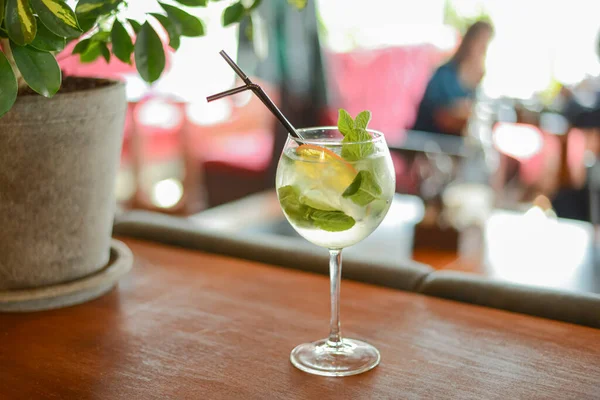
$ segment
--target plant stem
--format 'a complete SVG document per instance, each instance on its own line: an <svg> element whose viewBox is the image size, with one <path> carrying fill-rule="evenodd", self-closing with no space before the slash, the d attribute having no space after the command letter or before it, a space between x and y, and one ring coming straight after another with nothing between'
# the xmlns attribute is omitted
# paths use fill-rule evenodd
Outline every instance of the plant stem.
<svg viewBox="0 0 600 400"><path fill-rule="evenodd" d="M14 74L17 80L19 91L20 92L26 88L27 84L24 79L17 66L15 61L11 50L10 45L9 39L1 38L0 41L0 46L3 52L11 65Z"/></svg>

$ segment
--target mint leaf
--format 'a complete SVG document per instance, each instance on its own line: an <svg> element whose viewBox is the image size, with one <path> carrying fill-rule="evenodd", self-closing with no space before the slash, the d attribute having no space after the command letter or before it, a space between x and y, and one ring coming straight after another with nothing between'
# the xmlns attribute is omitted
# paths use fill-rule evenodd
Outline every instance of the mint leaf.
<svg viewBox="0 0 600 400"><path fill-rule="evenodd" d="M380 198L382 191L374 176L370 171L362 170L356 176L353 181L343 193L342 197L351 199L356 204L360 206L365 206L375 200Z"/></svg>
<svg viewBox="0 0 600 400"><path fill-rule="evenodd" d="M311 208L300 202L300 195L298 189L291 185L287 185L278 189L278 195L281 206L287 216L297 224L301 225L307 225L310 221Z"/></svg>
<svg viewBox="0 0 600 400"><path fill-rule="evenodd" d="M329 205L315 198L310 197L303 194L301 194L299 198L299 201L303 204L307 206L318 210L327 211L335 211L336 209Z"/></svg>
<svg viewBox="0 0 600 400"><path fill-rule="evenodd" d="M338 122L338 129L342 135L347 136L345 135L351 134L354 128L354 121L350 115L347 111L343 109L339 109Z"/></svg>
<svg viewBox="0 0 600 400"><path fill-rule="evenodd" d="M305 196L301 195L299 190L295 186L287 185L278 189L278 195L281 206L288 218L295 224L299 226L306 227L313 226L326 231L334 232L343 231L351 228L355 225L355 220L341 211L335 210L321 210L305 204L302 200L308 200ZM321 205L313 201L312 204L319 206Z"/></svg>
<svg viewBox="0 0 600 400"><path fill-rule="evenodd" d="M371 119L371 115L370 111L366 110L361 112L360 112L355 119L354 127L356 128L363 129L367 129L368 123L369 123Z"/></svg>
<svg viewBox="0 0 600 400"><path fill-rule="evenodd" d="M375 149L373 143L369 142L373 139L366 129L354 128L352 132L344 137L342 141L342 150L341 154L343 158L349 161L357 161L365 158L372 154ZM365 143L348 143L350 142L367 142Z"/></svg>
<svg viewBox="0 0 600 400"><path fill-rule="evenodd" d="M357 161L367 157L373 153L375 149L372 142L371 144L372 136L366 129L371 117L371 113L367 110L361 112L357 115L356 120L353 120L349 113L343 109L339 109L338 124L338 130L345 136L342 140L342 157L349 161ZM349 144L352 142L370 142L368 143L359 143Z"/></svg>
<svg viewBox="0 0 600 400"><path fill-rule="evenodd" d="M314 210L310 216L315 226L325 231L334 232L344 231L352 228L355 224L355 220L341 211L330 211Z"/></svg>

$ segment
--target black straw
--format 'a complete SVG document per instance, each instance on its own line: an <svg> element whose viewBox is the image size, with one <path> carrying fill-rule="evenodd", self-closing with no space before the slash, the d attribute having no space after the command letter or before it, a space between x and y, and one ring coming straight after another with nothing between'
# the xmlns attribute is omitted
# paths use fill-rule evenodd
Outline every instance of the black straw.
<svg viewBox="0 0 600 400"><path fill-rule="evenodd" d="M213 95L207 97L207 101L210 102L227 96L239 93L245 91L249 89L245 84L244 86L238 87Z"/></svg>
<svg viewBox="0 0 600 400"><path fill-rule="evenodd" d="M236 73L247 85L251 85L252 83L248 76L244 73L241 69L227 54L224 50L221 50L219 54L221 55L230 66Z"/></svg>
<svg viewBox="0 0 600 400"><path fill-rule="evenodd" d="M265 92L260 86L252 82L249 78L232 59L228 56L224 50L220 50L220 54L241 79L244 81L245 85L216 94L207 97L207 101L210 102L224 97L242 92L246 90L252 90L254 93L275 116L291 135L296 138L301 138L301 136Z"/></svg>

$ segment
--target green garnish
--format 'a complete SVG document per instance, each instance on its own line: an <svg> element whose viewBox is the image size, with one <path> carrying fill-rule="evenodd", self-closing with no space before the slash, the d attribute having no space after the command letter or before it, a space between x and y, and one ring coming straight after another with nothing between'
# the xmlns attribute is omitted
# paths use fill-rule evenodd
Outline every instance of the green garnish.
<svg viewBox="0 0 600 400"><path fill-rule="evenodd" d="M291 185L287 185L278 189L278 196L282 208L289 218L295 221L299 225L307 226L311 222L310 217L311 208L300 201L300 194L298 189Z"/></svg>
<svg viewBox="0 0 600 400"><path fill-rule="evenodd" d="M373 153L375 149L372 142L371 144L372 136L366 129L371 118L371 111L361 111L354 120L346 110L340 108L338 119L338 129L344 137L342 141L342 150L341 154L343 158L349 161L357 161L367 157ZM343 144L350 142L369 142L365 143Z"/></svg>
<svg viewBox="0 0 600 400"><path fill-rule="evenodd" d="M321 210L310 206L302 202L304 198L296 187L288 185L278 189L279 200L283 210L290 219L300 226L314 226L320 229L331 232L336 232L348 230L354 226L355 220L341 211L337 210ZM311 204L316 206L316 203Z"/></svg>
<svg viewBox="0 0 600 400"><path fill-rule="evenodd" d="M324 211L315 209L310 216L316 226L321 229L326 231L333 232L345 231L351 228L355 225L355 220L341 211Z"/></svg>
<svg viewBox="0 0 600 400"><path fill-rule="evenodd" d="M309 207L324 211L335 211L337 210L333 207L325 203L314 198L309 197L305 195L301 194L299 197L299 202Z"/></svg>
<svg viewBox="0 0 600 400"><path fill-rule="evenodd" d="M339 109L338 120L338 129L342 135L346 136L352 133L354 128L355 124L353 119L347 111L343 109Z"/></svg>
<svg viewBox="0 0 600 400"><path fill-rule="evenodd" d="M367 110L360 112L354 120L346 110L340 108L338 120L338 129L344 136L342 143L342 157L349 161L357 161L365 158L372 154L375 150L373 143L371 143L372 137L370 133L366 130L371 118L371 113ZM345 198L350 198L356 205L365 206L375 200L380 198L382 191L372 172L364 170L358 173L351 184L346 189L342 195ZM369 142L367 143L343 144L348 142Z"/></svg>
<svg viewBox="0 0 600 400"><path fill-rule="evenodd" d="M354 127L358 129L367 129L368 123L369 123L371 119L371 115L370 111L366 110L361 112L360 112L355 119L355 125Z"/></svg>
<svg viewBox="0 0 600 400"><path fill-rule="evenodd" d="M356 176L353 181L344 192L342 196L351 200L356 204L360 206L365 206L375 200L380 198L382 191L374 176L370 171L362 170Z"/></svg>

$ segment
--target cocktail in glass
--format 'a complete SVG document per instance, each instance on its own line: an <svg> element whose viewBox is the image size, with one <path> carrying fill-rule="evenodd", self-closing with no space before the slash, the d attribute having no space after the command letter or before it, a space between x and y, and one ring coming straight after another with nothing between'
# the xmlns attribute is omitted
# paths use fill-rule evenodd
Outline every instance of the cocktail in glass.
<svg viewBox="0 0 600 400"><path fill-rule="evenodd" d="M390 206L395 189L395 174L384 135L376 131L360 128L360 135L343 133L336 127L298 129L301 139L289 135L278 165L276 185L279 202L287 219L296 231L309 242L328 249L330 253L331 317L330 334L328 338L297 346L291 353L291 362L299 369L314 374L328 376L347 376L367 371L378 365L380 358L378 350L366 342L342 337L340 329L339 305L342 249L356 244L371 234L383 220ZM351 118L349 124L354 124Z"/></svg>

